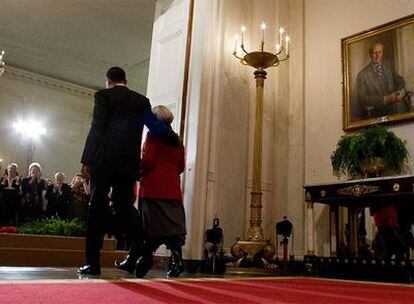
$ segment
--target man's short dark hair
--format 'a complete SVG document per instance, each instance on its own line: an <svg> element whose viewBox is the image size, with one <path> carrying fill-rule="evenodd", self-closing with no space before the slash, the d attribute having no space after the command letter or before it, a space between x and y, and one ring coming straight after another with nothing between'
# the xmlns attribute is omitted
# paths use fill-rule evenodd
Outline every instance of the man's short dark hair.
<svg viewBox="0 0 414 304"><path fill-rule="evenodd" d="M122 68L118 67L112 67L107 71L106 76L107 78L114 82L125 82L126 80L126 76L125 72Z"/></svg>

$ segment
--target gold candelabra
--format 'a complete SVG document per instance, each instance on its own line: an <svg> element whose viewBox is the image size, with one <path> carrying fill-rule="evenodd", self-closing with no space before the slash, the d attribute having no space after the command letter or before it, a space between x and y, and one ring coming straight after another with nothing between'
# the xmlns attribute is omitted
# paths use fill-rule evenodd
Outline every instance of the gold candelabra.
<svg viewBox="0 0 414 304"><path fill-rule="evenodd" d="M290 39L283 27L279 29L279 41L275 46L275 53L265 51L265 32L266 26L264 22L261 26L262 33L262 37L260 45L260 50L251 52L246 51L244 43L244 34L247 27L241 26L241 42L240 46L243 56L238 56L238 38L236 35L235 46L233 56L240 60L241 64L250 66L255 68L254 74L256 81L256 102L253 159L252 185L250 209L250 225L245 239L238 239L231 249L231 253L237 260L234 266L239 267L260 261L261 265L265 267L270 267L275 252L275 248L270 240L266 240L263 233L261 216L262 202L262 145L263 111L264 83L267 74L266 69L270 67L277 67L281 62L289 59L289 43Z"/></svg>
<svg viewBox="0 0 414 304"><path fill-rule="evenodd" d="M2 76L5 70L5 63L3 58L5 53L5 50L0 48L0 77Z"/></svg>

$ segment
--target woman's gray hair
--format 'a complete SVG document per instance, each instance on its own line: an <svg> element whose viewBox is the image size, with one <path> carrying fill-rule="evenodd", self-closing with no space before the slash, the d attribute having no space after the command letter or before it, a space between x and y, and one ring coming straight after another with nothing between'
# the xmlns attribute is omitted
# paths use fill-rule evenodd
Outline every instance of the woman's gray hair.
<svg viewBox="0 0 414 304"><path fill-rule="evenodd" d="M161 121L165 121L166 123L170 124L173 122L174 118L174 116L170 109L167 107L162 105L158 105L158 106L153 107L152 112L156 115L157 119Z"/></svg>
<svg viewBox="0 0 414 304"><path fill-rule="evenodd" d="M56 180L57 176L61 175L62 177L63 175L64 180L66 178L65 174L63 173L65 172L59 171L55 173L54 177Z"/></svg>
<svg viewBox="0 0 414 304"><path fill-rule="evenodd" d="M19 166L15 163L11 163L7 166L7 170L10 170L11 167L15 167L17 171L18 167Z"/></svg>
<svg viewBox="0 0 414 304"><path fill-rule="evenodd" d="M41 166L38 162L34 162L30 164L29 167L29 173L33 167L37 167L41 173L42 169Z"/></svg>

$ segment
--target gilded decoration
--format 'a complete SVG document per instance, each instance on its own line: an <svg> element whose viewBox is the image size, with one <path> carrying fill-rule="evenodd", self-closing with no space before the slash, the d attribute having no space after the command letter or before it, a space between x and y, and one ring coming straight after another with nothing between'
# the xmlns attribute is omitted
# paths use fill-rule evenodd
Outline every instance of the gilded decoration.
<svg viewBox="0 0 414 304"><path fill-rule="evenodd" d="M243 259L252 260L255 254L262 251L262 256L265 260L270 261L273 257L275 253L275 249L273 245L268 241L258 241L238 240L231 248L231 255L238 259Z"/></svg>
<svg viewBox="0 0 414 304"><path fill-rule="evenodd" d="M410 74L414 66L411 54L414 37L414 14L408 16L344 38L342 40L343 101L343 128L345 132L368 126L387 123L395 123L414 119L414 82Z"/></svg>
<svg viewBox="0 0 414 304"><path fill-rule="evenodd" d="M360 185L358 184L356 185L343 188L337 190L337 193L340 195L354 196L357 197L368 194L376 192L380 190L380 186L374 186Z"/></svg>
<svg viewBox="0 0 414 304"><path fill-rule="evenodd" d="M241 27L241 42L239 46L238 42L238 38L236 38L233 56L239 60L242 65L247 65L255 68L254 75L256 82L256 107L255 112L254 135L252 186L250 212L250 226L247 233L247 241L239 240L232 246L231 251L233 257L237 258L236 267L240 267L247 258L259 253L264 266L268 267L269 263L273 257L275 249L270 241L264 241L263 230L261 226L262 192L262 144L264 85L267 73L265 69L278 66L280 62L288 60L289 56L289 37L283 28L279 28L279 42L276 47L276 52L272 53L265 51L265 35L266 25L264 22L261 27L262 37L259 51L248 52L244 43L244 33L246 29L245 25Z"/></svg>
<svg viewBox="0 0 414 304"><path fill-rule="evenodd" d="M263 231L261 226L251 226L253 227L249 227L247 236L249 240L254 241L262 241L264 240Z"/></svg>
<svg viewBox="0 0 414 304"><path fill-rule="evenodd" d="M393 188L394 191L397 192L400 190L400 185L398 183L394 183Z"/></svg>

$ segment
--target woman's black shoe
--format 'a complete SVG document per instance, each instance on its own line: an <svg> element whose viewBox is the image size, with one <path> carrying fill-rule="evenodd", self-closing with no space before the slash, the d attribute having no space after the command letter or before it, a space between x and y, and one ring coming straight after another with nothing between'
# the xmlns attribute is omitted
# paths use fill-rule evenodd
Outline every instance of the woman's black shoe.
<svg viewBox="0 0 414 304"><path fill-rule="evenodd" d="M184 263L183 263L181 247L178 249L172 249L171 251L172 255L171 256L170 265L169 269L166 274L167 278L174 277L178 277L183 271L184 273Z"/></svg>
<svg viewBox="0 0 414 304"><path fill-rule="evenodd" d="M167 278L174 277L179 277L180 274L184 272L184 266L182 261L178 263L172 263L170 268L167 272L166 274Z"/></svg>

